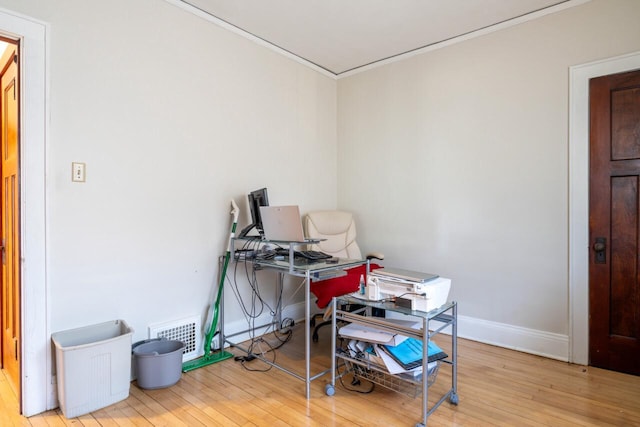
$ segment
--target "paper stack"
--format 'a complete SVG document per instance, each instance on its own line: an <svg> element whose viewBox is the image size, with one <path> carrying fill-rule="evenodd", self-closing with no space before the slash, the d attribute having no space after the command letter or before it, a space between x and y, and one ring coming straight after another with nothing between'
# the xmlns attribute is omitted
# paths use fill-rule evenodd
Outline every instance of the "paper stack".
<svg viewBox="0 0 640 427"><path fill-rule="evenodd" d="M367 361L386 369L391 374L410 374L415 376L422 374L423 344L422 340L393 333L354 323L339 328L339 336L351 339L348 344L348 350L351 357ZM428 345L428 369L429 373L437 365L437 361L449 357L435 343L430 341ZM422 324L418 321L410 321L394 319L384 319L386 321L417 329Z"/></svg>

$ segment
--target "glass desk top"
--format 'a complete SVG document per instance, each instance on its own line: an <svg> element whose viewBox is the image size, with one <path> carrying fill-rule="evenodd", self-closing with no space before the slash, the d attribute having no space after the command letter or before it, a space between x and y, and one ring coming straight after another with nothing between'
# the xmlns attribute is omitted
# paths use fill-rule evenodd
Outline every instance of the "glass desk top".
<svg viewBox="0 0 640 427"><path fill-rule="evenodd" d="M455 302L448 302L439 307L427 312L415 310L411 310L410 308L398 306L393 301L379 301L369 300L358 295L352 294L348 294L336 298L338 301L353 304L365 305L369 307L378 308L408 315L432 319L449 310L455 305Z"/></svg>
<svg viewBox="0 0 640 427"><path fill-rule="evenodd" d="M271 268L294 275L301 276L305 276L308 272L311 278L318 280L327 278L340 276L340 273L345 269L367 264L369 260L363 259L331 258L331 259L312 260L301 257L295 257L291 263L289 255L283 257L263 258L257 257L252 260L253 263L264 268ZM247 236L243 237L236 237L235 240L246 241L251 241L262 244L273 243L280 247L283 245L290 247L292 253L295 248L320 242L324 239L314 240L309 239L303 242L279 241L262 239L258 236Z"/></svg>
<svg viewBox="0 0 640 427"><path fill-rule="evenodd" d="M294 258L293 262L290 262L288 256L283 259L261 259L257 258L252 262L263 267L284 270L290 273L304 275L308 272L311 273L312 278L318 278L318 275L324 272L338 271L357 266L367 264L367 259L356 259L334 258L332 262L328 260L310 260L303 258Z"/></svg>

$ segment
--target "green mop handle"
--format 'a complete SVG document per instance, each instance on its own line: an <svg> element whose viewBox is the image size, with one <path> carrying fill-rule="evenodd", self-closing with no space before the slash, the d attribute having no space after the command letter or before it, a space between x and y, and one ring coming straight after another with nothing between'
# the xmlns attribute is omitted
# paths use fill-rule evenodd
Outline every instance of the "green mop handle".
<svg viewBox="0 0 640 427"><path fill-rule="evenodd" d="M219 286L214 308L213 320L205 339L204 355L208 355L211 350L211 346L214 335L217 328L219 308L221 302L223 286L225 281L227 268L230 260L233 242L237 225L239 213L239 209L234 200L231 200L231 215L233 215L233 221L231 231L229 237L228 245L220 277ZM220 343L221 348L224 343Z"/></svg>

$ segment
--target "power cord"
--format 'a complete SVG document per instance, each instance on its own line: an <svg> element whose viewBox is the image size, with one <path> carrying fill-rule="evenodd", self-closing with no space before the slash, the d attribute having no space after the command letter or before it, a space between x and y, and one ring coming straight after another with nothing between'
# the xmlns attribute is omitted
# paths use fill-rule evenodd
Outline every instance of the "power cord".
<svg viewBox="0 0 640 427"><path fill-rule="evenodd" d="M254 336L255 329L255 323L265 310L269 311L274 321L278 312L261 296L259 284L254 263L244 258L244 263L236 262L233 278L232 287L234 294L240 305L245 316L250 337L250 342L247 355L237 356L233 359L240 362L244 368L250 371L268 372L273 365L262 368L255 368L248 364L256 359L266 361L266 354L273 353L269 363L276 363L276 350L291 340L293 332L292 328L294 324L293 319L286 318L271 332L278 342L274 345L265 340L264 336L269 333L269 330L264 331L261 337ZM251 288L251 294L248 300L242 297L238 284L238 274L242 268L244 264L244 273ZM275 307L281 306L283 286L279 285L280 290L275 303ZM250 247L250 242L242 248L250 251L256 248ZM275 325L273 320L270 324Z"/></svg>
<svg viewBox="0 0 640 427"><path fill-rule="evenodd" d="M375 387L375 383L365 378L362 378L363 379L370 384L370 389L365 390L354 388L361 385L361 377L356 374L353 369L348 369L345 363L336 367L336 373L340 383L343 388L348 391L363 394L368 394L374 391ZM357 347L358 340L349 340L348 342L343 338L339 338L339 344L336 352L354 359L362 360L366 360L366 353ZM350 386L346 386L342 378L350 372L354 375L351 380ZM345 369L343 373L340 372L340 366L344 366Z"/></svg>
<svg viewBox="0 0 640 427"><path fill-rule="evenodd" d="M375 383L365 379L365 381L369 383L371 387L367 390L363 390L352 387L355 387L361 385L360 377L353 373L353 377L351 381L350 388L344 384L343 377L350 372L349 371L345 365L345 369L344 373L340 373L339 367L336 368L339 381L342 387L346 390L352 392L363 394L368 394L373 392L375 388Z"/></svg>

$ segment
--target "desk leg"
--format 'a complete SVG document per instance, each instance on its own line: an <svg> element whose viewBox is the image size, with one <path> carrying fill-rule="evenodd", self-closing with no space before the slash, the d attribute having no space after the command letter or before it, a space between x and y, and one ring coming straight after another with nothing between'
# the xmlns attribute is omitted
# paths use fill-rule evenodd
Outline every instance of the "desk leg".
<svg viewBox="0 0 640 427"><path fill-rule="evenodd" d="M276 329L281 332L283 325L283 316L282 318L283 306L282 307L283 302L282 299L284 287L284 273L279 272L277 275L278 282L276 288L275 298L278 303L276 310L276 323L277 321Z"/></svg>
<svg viewBox="0 0 640 427"><path fill-rule="evenodd" d="M337 363L336 359L337 333L337 322L336 315L337 305L337 301L336 297L333 297L331 302L332 306L332 321L331 328L332 326L331 341L331 387L325 387L325 391L327 395L331 396L335 394L335 390Z"/></svg>
<svg viewBox="0 0 640 427"><path fill-rule="evenodd" d="M311 280L309 271L307 271L305 277L305 376L306 398L310 400L310 330L310 282Z"/></svg>
<svg viewBox="0 0 640 427"><path fill-rule="evenodd" d="M430 339L429 324L429 319L425 317L423 320L423 342L422 385L422 407L423 411L422 415L423 421L423 426L427 426L427 420L429 412L428 405L428 344Z"/></svg>
<svg viewBox="0 0 640 427"><path fill-rule="evenodd" d="M454 404L458 405L457 386L458 357L457 340L457 302L454 302L452 309L452 315L453 319L452 324L452 359L453 363L452 368L452 395L450 401Z"/></svg>

